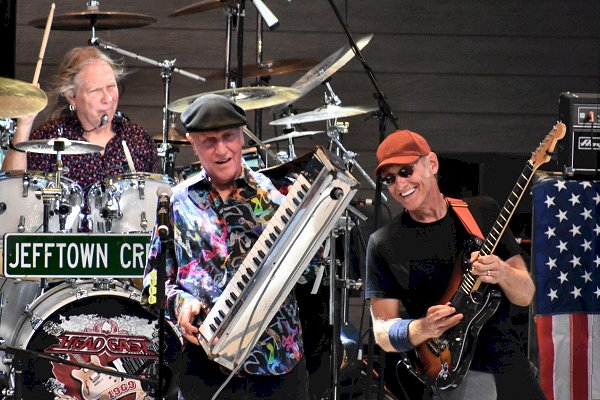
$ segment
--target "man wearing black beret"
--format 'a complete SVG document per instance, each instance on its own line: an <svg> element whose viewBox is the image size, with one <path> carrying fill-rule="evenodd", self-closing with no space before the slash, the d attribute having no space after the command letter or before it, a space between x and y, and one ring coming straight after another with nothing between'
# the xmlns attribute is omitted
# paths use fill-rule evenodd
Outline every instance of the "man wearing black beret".
<svg viewBox="0 0 600 400"><path fill-rule="evenodd" d="M224 385L232 371L209 359L197 340L199 323L215 304L253 246L284 198L264 174L251 170L242 160L246 117L244 110L226 97L214 94L199 96L181 115L181 120L187 131L187 136L204 169L173 188L171 218L174 249L166 254L166 297L165 310L168 318L179 326L184 339L183 350L177 368L179 399L209 399L221 388L219 399L295 399L308 400L308 378L296 298L292 291L233 378ZM152 271L160 267L157 263L161 242L156 232L152 239L150 254L144 280L145 288L150 285Z"/></svg>

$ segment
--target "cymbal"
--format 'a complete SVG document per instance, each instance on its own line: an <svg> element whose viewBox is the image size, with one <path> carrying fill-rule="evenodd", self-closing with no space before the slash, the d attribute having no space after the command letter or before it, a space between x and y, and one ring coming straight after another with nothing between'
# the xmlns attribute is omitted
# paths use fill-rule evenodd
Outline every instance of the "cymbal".
<svg viewBox="0 0 600 400"><path fill-rule="evenodd" d="M189 144L191 143L187 140L186 135L179 132L175 129L171 128L168 131L168 135L167 140L169 143L178 144ZM161 133L153 136L152 137L155 142L162 142L163 140L163 134Z"/></svg>
<svg viewBox="0 0 600 400"><path fill-rule="evenodd" d="M135 28L142 27L158 21L154 18L146 15L122 12L116 12L92 10L70 13L53 16L52 29L56 30L71 31L81 31L90 29L94 25L97 30L111 30ZM28 22L31 26L44 29L47 21L46 17L37 19Z"/></svg>
<svg viewBox="0 0 600 400"><path fill-rule="evenodd" d="M176 100L168 105L168 109L173 112L181 113L192 103L199 97L205 94L212 93L224 96L232 100L245 110L250 110L268 107L283 103L287 101L293 101L300 96L299 90L287 87L271 86L258 86L256 87L244 87L231 89L227 89L199 94L186 97Z"/></svg>
<svg viewBox="0 0 600 400"><path fill-rule="evenodd" d="M290 125L316 121L327 120L353 116L370 112L375 111L377 108L353 107L344 107L333 105L327 105L308 112L290 116L275 120L269 123L271 125Z"/></svg>
<svg viewBox="0 0 600 400"><path fill-rule="evenodd" d="M16 144L13 146L18 150L24 152L29 152L43 154L55 154L59 151L64 155L77 155L101 152L105 147L82 141L69 140L64 138L57 138L55 139L48 139L32 140ZM64 142L64 148L62 149L55 150L54 146L56 142Z"/></svg>
<svg viewBox="0 0 600 400"><path fill-rule="evenodd" d="M275 137L266 140L262 140L265 144L274 142L279 141L291 139L307 136L312 136L321 133L325 132L323 131L295 131Z"/></svg>
<svg viewBox="0 0 600 400"><path fill-rule="evenodd" d="M246 78L249 77L262 77L276 75L287 74L313 66L316 62L314 60L304 59L283 59L276 61L268 61L258 64L247 64L242 66L242 76ZM225 74L224 70L222 70L217 73L211 74L206 77L209 79L218 79L223 78Z"/></svg>
<svg viewBox="0 0 600 400"><path fill-rule="evenodd" d="M45 93L40 89L30 83L12 79L0 77L0 118L16 118L36 113L43 109L47 104L48 99Z"/></svg>
<svg viewBox="0 0 600 400"><path fill-rule="evenodd" d="M330 55L320 63L307 72L300 78L292 84L292 88L298 89L301 93L300 98L330 77L354 57L354 53L350 45L348 44ZM369 43L373 36L373 34L369 34L360 37L356 42L358 48L362 49ZM278 109L284 108L291 104L291 102L279 106Z"/></svg>
<svg viewBox="0 0 600 400"><path fill-rule="evenodd" d="M223 0L204 0L199 2L179 9L168 15L170 17L174 17L188 15L222 7Z"/></svg>

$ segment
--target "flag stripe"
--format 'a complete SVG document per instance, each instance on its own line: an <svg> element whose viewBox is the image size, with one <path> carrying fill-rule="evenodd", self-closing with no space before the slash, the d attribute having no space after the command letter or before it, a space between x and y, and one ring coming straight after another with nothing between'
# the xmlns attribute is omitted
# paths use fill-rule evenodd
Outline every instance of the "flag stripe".
<svg viewBox="0 0 600 400"><path fill-rule="evenodd" d="M570 320L572 341L571 339L571 379L570 377L571 384L572 400L589 400L588 393L588 315L579 313L577 314L572 314Z"/></svg>
<svg viewBox="0 0 600 400"><path fill-rule="evenodd" d="M552 336L554 339L554 355L553 376L553 392L555 400L566 400L568 399L575 400L571 398L571 361L570 314L561 314L553 316L552 331Z"/></svg>
<svg viewBox="0 0 600 400"><path fill-rule="evenodd" d="M591 357L590 368L590 372L589 376L592 377L591 382L591 400L600 400L600 379L597 378L600 377L600 314L595 314L590 316L589 320L590 326L590 351Z"/></svg>
<svg viewBox="0 0 600 400"><path fill-rule="evenodd" d="M540 372L540 385L548 400L554 400L553 382L554 352L554 346L552 334L552 316L537 316L536 319L538 344L540 364L539 368Z"/></svg>

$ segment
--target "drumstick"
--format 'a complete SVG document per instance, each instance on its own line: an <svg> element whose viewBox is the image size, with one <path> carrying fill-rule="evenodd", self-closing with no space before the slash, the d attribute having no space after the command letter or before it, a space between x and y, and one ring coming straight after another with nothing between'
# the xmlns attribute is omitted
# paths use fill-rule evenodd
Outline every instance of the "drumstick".
<svg viewBox="0 0 600 400"><path fill-rule="evenodd" d="M131 173L135 173L136 172L135 168L130 152L126 143L124 139L122 142L122 144L127 162Z"/></svg>
<svg viewBox="0 0 600 400"><path fill-rule="evenodd" d="M44 56L48 38L52 23L55 6L55 3L52 3L51 6L50 13L49 13L40 50L32 84L37 85L40 73L42 63Z"/></svg>

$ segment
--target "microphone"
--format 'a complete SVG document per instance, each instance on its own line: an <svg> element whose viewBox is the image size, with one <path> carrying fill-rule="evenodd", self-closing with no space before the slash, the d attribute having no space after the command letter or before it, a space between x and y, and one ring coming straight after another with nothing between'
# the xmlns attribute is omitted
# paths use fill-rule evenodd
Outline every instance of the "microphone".
<svg viewBox="0 0 600 400"><path fill-rule="evenodd" d="M157 211L157 228L160 239L166 239L169 234L170 220L170 211L169 213L170 200L172 193L171 187L167 185L162 185L164 186L159 187L157 191L158 202Z"/></svg>
<svg viewBox="0 0 600 400"><path fill-rule="evenodd" d="M84 132L90 132L96 130L105 125L108 123L108 115L104 114L101 118L99 124L95 127L89 130L85 130L84 128Z"/></svg>

